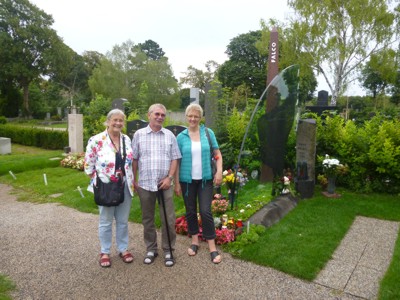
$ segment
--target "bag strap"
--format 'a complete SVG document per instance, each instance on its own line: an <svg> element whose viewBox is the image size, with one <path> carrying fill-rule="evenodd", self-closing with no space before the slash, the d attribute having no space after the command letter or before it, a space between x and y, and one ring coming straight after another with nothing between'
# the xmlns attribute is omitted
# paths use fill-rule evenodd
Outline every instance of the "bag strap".
<svg viewBox="0 0 400 300"><path fill-rule="evenodd" d="M214 155L213 150L213 149L209 133L208 128L205 128L205 132L207 137L210 148L211 157L212 159Z"/></svg>

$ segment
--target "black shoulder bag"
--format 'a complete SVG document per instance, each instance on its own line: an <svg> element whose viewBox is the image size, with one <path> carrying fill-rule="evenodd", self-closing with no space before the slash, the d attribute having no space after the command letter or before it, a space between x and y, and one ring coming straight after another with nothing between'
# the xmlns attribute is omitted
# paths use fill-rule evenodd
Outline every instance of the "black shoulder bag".
<svg viewBox="0 0 400 300"><path fill-rule="evenodd" d="M217 161L215 160L214 153L210 137L209 133L208 128L205 128L205 130L208 141L210 148L211 164L212 176L214 177L217 171Z"/></svg>
<svg viewBox="0 0 400 300"><path fill-rule="evenodd" d="M116 181L111 180L107 183L102 182L97 173L96 185L93 185L95 203L100 206L107 206L105 207L117 206L124 202L124 189L123 176L122 171L118 173L114 172ZM122 169L124 168L126 156L125 142L125 138L123 136L123 156L121 168ZM117 168L117 164L116 166L115 170Z"/></svg>

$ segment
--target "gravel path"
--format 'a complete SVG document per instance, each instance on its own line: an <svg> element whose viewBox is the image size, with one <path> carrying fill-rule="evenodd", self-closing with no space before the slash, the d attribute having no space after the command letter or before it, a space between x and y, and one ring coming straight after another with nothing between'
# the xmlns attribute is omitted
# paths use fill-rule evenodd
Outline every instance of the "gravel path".
<svg viewBox="0 0 400 300"><path fill-rule="evenodd" d="M270 268L232 258L229 254L223 252L223 263L214 266L210 260L208 250L205 243L201 243L198 255L190 258L185 252L191 240L178 234L175 254L176 264L171 268L164 267L162 258L158 257L153 265L142 264L145 251L142 236L143 227L139 224L130 223L130 249L136 258L132 264L124 264L113 249L112 258L112 267L107 269L100 268L98 262L99 244L97 234L98 216L81 212L56 204L36 204L16 201L15 196L11 195L12 188L0 183L0 251L2 258L0 273L8 276L17 284L17 290L11 294L16 299L189 299L362 299L342 291L330 288L322 284L307 282Z"/></svg>

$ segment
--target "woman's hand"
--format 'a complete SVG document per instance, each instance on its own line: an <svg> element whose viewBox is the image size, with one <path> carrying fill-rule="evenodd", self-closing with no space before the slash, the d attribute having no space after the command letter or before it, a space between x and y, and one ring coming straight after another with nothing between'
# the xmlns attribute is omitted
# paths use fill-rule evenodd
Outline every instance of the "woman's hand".
<svg viewBox="0 0 400 300"><path fill-rule="evenodd" d="M174 189L176 196L180 197L181 195L182 197L182 192L180 183L175 183Z"/></svg>
<svg viewBox="0 0 400 300"><path fill-rule="evenodd" d="M217 171L215 175L213 180L214 186L221 186L223 177L222 174L222 172L221 171Z"/></svg>

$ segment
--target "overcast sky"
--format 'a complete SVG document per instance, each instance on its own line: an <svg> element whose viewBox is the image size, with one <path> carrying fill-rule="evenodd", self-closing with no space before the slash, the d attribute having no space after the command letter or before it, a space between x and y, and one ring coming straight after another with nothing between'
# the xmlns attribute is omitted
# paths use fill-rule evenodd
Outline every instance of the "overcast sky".
<svg viewBox="0 0 400 300"><path fill-rule="evenodd" d="M54 21L53 27L66 44L80 55L85 51L97 51L104 54L112 49L114 45L120 45L130 39L136 44L145 42L150 39L159 44L168 58L177 79L182 77L188 66L192 65L196 68L204 70L205 63L209 60L214 60L221 64L227 59L225 52L229 41L240 34L261 29L260 22L261 18L266 21L273 18L283 21L290 13L286 0L203 0L199 1L177 0L143 0L139 1L125 0L28 0L53 17ZM319 79L318 89L327 89L325 83Z"/></svg>

